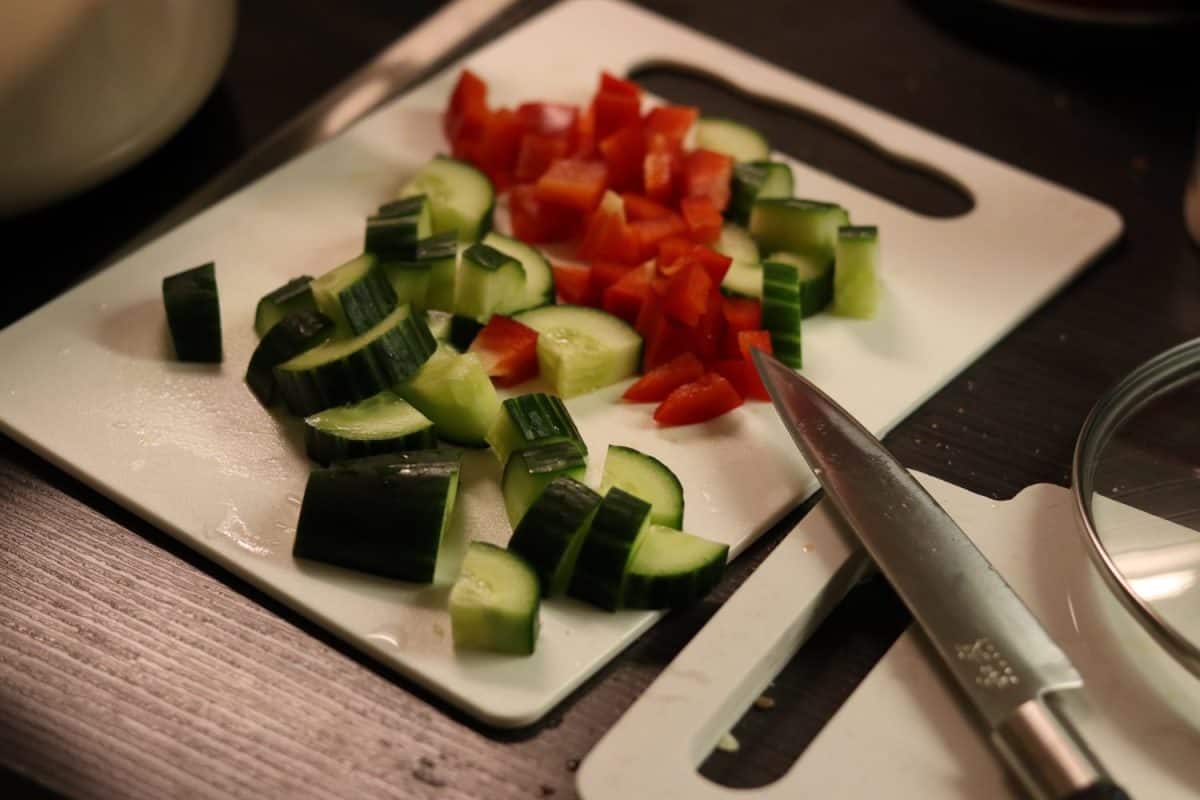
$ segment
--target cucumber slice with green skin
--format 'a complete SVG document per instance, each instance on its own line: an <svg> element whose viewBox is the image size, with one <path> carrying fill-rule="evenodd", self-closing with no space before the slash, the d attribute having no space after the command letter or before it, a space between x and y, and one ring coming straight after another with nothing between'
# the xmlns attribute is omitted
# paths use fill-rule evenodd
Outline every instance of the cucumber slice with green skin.
<svg viewBox="0 0 1200 800"><path fill-rule="evenodd" d="M558 477L569 477L579 481L583 481L586 470L586 453L576 441L565 441L534 447L512 455L505 465L502 481L502 491L510 524L516 529L526 513L547 486Z"/></svg>
<svg viewBox="0 0 1200 800"><path fill-rule="evenodd" d="M261 298L256 306L255 323L255 330L260 339L276 324L289 314L301 311L315 311L316 307L310 287L313 277L305 275L294 278Z"/></svg>
<svg viewBox="0 0 1200 800"><path fill-rule="evenodd" d="M794 253L781 252L772 254L765 260L774 262L791 264L797 268L801 301L801 312L803 317L810 317L828 307L833 297L834 268L833 261L820 262L812 257Z"/></svg>
<svg viewBox="0 0 1200 800"><path fill-rule="evenodd" d="M452 313L454 306L454 294L458 264L458 241L453 233L433 235L417 244L416 263L427 265L429 277L426 298L426 307Z"/></svg>
<svg viewBox="0 0 1200 800"><path fill-rule="evenodd" d="M695 123L695 147L726 154L733 158L736 162L746 162L767 159L770 154L770 148L766 139L760 132L741 123L726 118L702 117Z"/></svg>
<svg viewBox="0 0 1200 800"><path fill-rule="evenodd" d="M735 164L731 181L731 198L726 214L729 218L743 225L748 223L754 202L760 198L788 198L792 196L794 184L793 175L789 164L764 160Z"/></svg>
<svg viewBox="0 0 1200 800"><path fill-rule="evenodd" d="M331 467L313 470L308 479L297 525L293 556L402 580L427 583L433 579L439 547L451 517L459 481L461 451L427 450L391 454L342 462Z"/></svg>
<svg viewBox="0 0 1200 800"><path fill-rule="evenodd" d="M836 267L834 271L833 312L841 316L856 318L870 318L876 313L880 292L878 276L880 257L878 231L876 226L847 226L839 228L836 252Z"/></svg>
<svg viewBox="0 0 1200 800"><path fill-rule="evenodd" d="M479 448L486 446L486 436L500 413L500 402L493 385L485 370L474 354L459 354L443 347L438 349L413 377L396 385L395 391L433 422L438 437L458 445Z"/></svg>
<svg viewBox="0 0 1200 800"><path fill-rule="evenodd" d="M364 251L376 255L385 260L410 260L415 258L418 242L432 235L431 205L425 195L415 195L380 206L376 215L368 217L364 240Z"/></svg>
<svg viewBox="0 0 1200 800"><path fill-rule="evenodd" d="M408 304L417 312L424 312L428 306L427 300L430 277L430 270L428 265L419 262L403 261L384 261L381 265L396 296L398 303Z"/></svg>
<svg viewBox="0 0 1200 800"><path fill-rule="evenodd" d="M439 155L426 164L400 192L401 198L424 194L428 196L431 206L433 233L455 233L460 242L478 241L491 227L496 193L491 182L485 174L465 161Z"/></svg>
<svg viewBox="0 0 1200 800"><path fill-rule="evenodd" d="M631 561L622 603L623 607L635 609L656 609L685 607L701 599L720 582L727 561L729 546L715 542L664 526L650 525L643 542Z"/></svg>
<svg viewBox="0 0 1200 800"><path fill-rule="evenodd" d="M759 198L753 205L749 225L750 232L764 252L784 251L809 255L822 262L834 260L838 228L849 224L847 211L836 204L792 198Z"/></svg>
<svg viewBox="0 0 1200 800"><path fill-rule="evenodd" d="M310 285L317 308L334 321L338 337L356 336L370 329L390 314L398 305L396 294L377 258L370 254L363 254L314 279Z"/></svg>
<svg viewBox="0 0 1200 800"><path fill-rule="evenodd" d="M416 373L436 349L437 344L421 316L412 314L409 306L399 306L369 331L349 339L334 339L275 367L275 376L280 392L292 414L305 416L330 408L363 400L407 379Z"/></svg>
<svg viewBox="0 0 1200 800"><path fill-rule="evenodd" d="M338 461L388 453L435 448L437 443L432 422L392 391L385 391L352 405L328 409L305 418L305 434L306 452L311 459L324 465Z"/></svg>
<svg viewBox="0 0 1200 800"><path fill-rule="evenodd" d="M162 293L167 320L176 355L180 361L207 363L220 363L223 357L218 291L214 264L210 262L165 278L162 282Z"/></svg>
<svg viewBox="0 0 1200 800"><path fill-rule="evenodd" d="M615 486L651 504L650 523L678 529L682 528L684 508L683 487L675 474L658 459L629 447L610 444L607 452L600 491L604 493Z"/></svg>
<svg viewBox="0 0 1200 800"><path fill-rule="evenodd" d="M636 374L641 358L642 340L635 330L623 320L598 309L569 305L552 305L515 314L513 318L538 332L537 352L540 374L552 384L559 397L570 398L618 382Z"/></svg>
<svg viewBox="0 0 1200 800"><path fill-rule="evenodd" d="M532 568L517 554L484 542L472 541L468 546L459 575L449 594L449 610L454 643L457 648L481 650L518 655L533 654L537 637L540 596L538 579Z"/></svg>
<svg viewBox="0 0 1200 800"><path fill-rule="evenodd" d="M785 364L797 369L802 368L802 348L801 327L803 315L798 270L794 264L768 261L763 264L762 326L769 332L774 355Z"/></svg>
<svg viewBox="0 0 1200 800"><path fill-rule="evenodd" d="M483 238L482 243L508 255L521 263L524 273L524 287L522 293L513 301L502 305L496 312L506 315L554 303L555 291L550 263L538 249L518 240L492 232Z"/></svg>
<svg viewBox="0 0 1200 800"><path fill-rule="evenodd" d="M722 232L712 248L733 260L722 281L720 288L726 294L740 297L761 298L761 269L760 256L757 245L746 229L734 224L728 223L722 227Z"/></svg>
<svg viewBox="0 0 1200 800"><path fill-rule="evenodd" d="M525 275L520 261L488 245L480 243L471 246L465 250L456 283L454 305L456 314L474 318L483 323L494 313L519 301L524 290Z"/></svg>
<svg viewBox="0 0 1200 800"><path fill-rule="evenodd" d="M650 504L615 487L607 492L593 516L589 530L582 543L569 586L569 595L610 611L618 608L625 593L624 589L629 565L640 544L649 525Z"/></svg>
<svg viewBox="0 0 1200 800"><path fill-rule="evenodd" d="M601 496L574 478L563 476L552 480L540 494L516 527L508 545L509 550L521 554L538 574L543 594L547 596L559 595L566 591L571 582L582 545L589 532L593 517L601 503Z"/></svg>
<svg viewBox="0 0 1200 800"><path fill-rule="evenodd" d="M576 442L583 454L587 452L586 447L572 418L559 397L542 393L534 393L505 399L501 411L486 438L501 463L506 464L511 455L533 447L566 441Z"/></svg>
<svg viewBox="0 0 1200 800"><path fill-rule="evenodd" d="M334 333L334 324L328 317L314 310L292 313L271 328L258 344L249 362L244 379L264 407L272 405L276 398L275 367L329 340Z"/></svg>

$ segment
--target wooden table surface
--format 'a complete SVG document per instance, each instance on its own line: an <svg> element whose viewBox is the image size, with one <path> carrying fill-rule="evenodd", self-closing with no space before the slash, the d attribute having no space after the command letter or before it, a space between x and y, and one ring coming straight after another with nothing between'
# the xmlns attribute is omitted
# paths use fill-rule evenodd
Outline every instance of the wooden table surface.
<svg viewBox="0 0 1200 800"><path fill-rule="evenodd" d="M708 603L664 620L538 726L514 733L482 730L421 690L360 657L335 639L11 441L0 443L0 796L572 798L577 763L780 538L786 525L767 535L743 557ZM1188 34L1049 27L1003 13L974 18L964 4L861 0L833 3L740 3L651 0L649 8L965 144L1106 202L1123 214L1127 233L1121 243L899 426L887 440L906 465L1001 499L1036 481L1065 485L1076 431L1098 394L1134 365L1168 346L1200 334L1200 260L1181 223L1181 200L1199 112ZM433 2L259 0L242 6L236 48L221 83L196 117L162 149L121 177L55 207L0 224L7 252L27 254L7 263L11 282L0 295L0 325L6 325L58 294L181 198L345 77L438 5ZM783 772L908 622L887 586L876 580L854 590L775 681L773 710L749 712L737 728L742 751L711 756L703 772L733 786L762 785ZM744 104L713 88L658 72L641 77L656 92L757 120L783 150L935 213L954 213L962 199L889 167L806 122ZM482 34L489 38L545 4L536 1Z"/></svg>

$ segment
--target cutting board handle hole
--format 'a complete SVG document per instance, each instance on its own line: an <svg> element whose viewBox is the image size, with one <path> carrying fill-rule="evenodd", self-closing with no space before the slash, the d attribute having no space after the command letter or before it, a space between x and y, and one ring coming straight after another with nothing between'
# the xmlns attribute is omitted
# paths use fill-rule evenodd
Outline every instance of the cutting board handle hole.
<svg viewBox="0 0 1200 800"><path fill-rule="evenodd" d="M934 166L886 149L867 136L818 111L746 89L726 79L696 67L665 60L654 60L635 66L628 75L649 91L672 102L699 106L705 114L741 120L760 130L777 150L925 217L952 218L966 215L975 206L971 193L962 183ZM800 186L797 194L805 196Z"/></svg>

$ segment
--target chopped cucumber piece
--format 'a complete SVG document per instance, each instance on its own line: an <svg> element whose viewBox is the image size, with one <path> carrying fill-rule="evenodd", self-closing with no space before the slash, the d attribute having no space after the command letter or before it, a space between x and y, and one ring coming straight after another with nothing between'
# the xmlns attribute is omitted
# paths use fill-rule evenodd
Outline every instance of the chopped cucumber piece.
<svg viewBox="0 0 1200 800"><path fill-rule="evenodd" d="M479 240L491 226L495 197L495 192L491 182L485 174L466 162L439 155L426 164L400 192L402 198L423 194L427 195L430 201L434 233L455 233L460 242L471 242Z"/></svg>
<svg viewBox="0 0 1200 800"><path fill-rule="evenodd" d="M455 313L485 322L492 315L513 304L518 304L524 291L525 275L520 261L486 244L471 245L464 253L455 289Z"/></svg>
<svg viewBox="0 0 1200 800"><path fill-rule="evenodd" d="M622 599L629 565L641 542L649 523L650 504L615 487L607 492L597 509L579 552L569 586L569 593L575 597L607 610L617 609Z"/></svg>
<svg viewBox="0 0 1200 800"><path fill-rule="evenodd" d="M381 265L395 293L398 303L409 304L417 313L428 309L428 293L430 281L430 265L416 261L384 261Z"/></svg>
<svg viewBox="0 0 1200 800"><path fill-rule="evenodd" d="M642 340L635 330L624 321L603 311L580 306L557 305L542 307L514 315L514 319L539 332L537 351L540 372L551 384L560 396L569 398L615 383L636 374L641 356Z"/></svg>
<svg viewBox="0 0 1200 800"><path fill-rule="evenodd" d="M425 195L415 195L380 206L378 213L367 220L364 242L364 251L375 255L384 260L411 260L415 258L418 242L432 235L431 205Z"/></svg>
<svg viewBox="0 0 1200 800"><path fill-rule="evenodd" d="M413 377L396 385L396 392L432 421L438 437L455 444L472 447L486 447L486 436L500 412L500 401L488 375L474 354L460 354L440 347Z"/></svg>
<svg viewBox="0 0 1200 800"><path fill-rule="evenodd" d="M212 363L222 362L223 355L218 292L214 264L210 262L165 278L162 282L162 293L168 325L177 358L181 361Z"/></svg>
<svg viewBox="0 0 1200 800"><path fill-rule="evenodd" d="M458 487L461 452L446 450L426 450L390 454L342 462L328 468L312 470L306 485L293 548L293 556L408 581L428 582L433 579L439 546L449 523Z"/></svg>
<svg viewBox="0 0 1200 800"><path fill-rule="evenodd" d="M506 399L492 429L487 433L487 441L502 464L506 464L511 454L536 446L565 441L576 442L582 452L586 454L586 447L572 418L559 397L542 393L534 393Z"/></svg>
<svg viewBox="0 0 1200 800"><path fill-rule="evenodd" d="M797 268L801 300L801 312L803 317L809 317L825 309L830 303L833 297L834 266L832 261L821 262L810 256L784 252L770 254L766 261L791 264Z"/></svg>
<svg viewBox="0 0 1200 800"><path fill-rule="evenodd" d="M369 330L351 339L336 339L309 350L275 368L276 382L289 409L294 415L305 416L336 406L361 401L414 375L436 349L436 342L421 316L412 314L409 306L400 306Z"/></svg>
<svg viewBox="0 0 1200 800"><path fill-rule="evenodd" d="M446 312L435 310L427 310L425 316L427 325L435 339L442 344L448 343L449 339L451 327L452 315Z"/></svg>
<svg viewBox="0 0 1200 800"><path fill-rule="evenodd" d="M393 392L385 391L352 405L328 409L305 418L305 440L307 453L311 459L325 465L336 461L402 451L434 448L437 444L432 422Z"/></svg>
<svg viewBox="0 0 1200 800"><path fill-rule="evenodd" d="M447 341L458 350L466 352L479 332L484 327L483 323L473 318L455 314L451 317Z"/></svg>
<svg viewBox="0 0 1200 800"><path fill-rule="evenodd" d="M356 336L370 329L387 316L398 306L396 294L375 256L365 253L314 279L310 284L317 309L334 321L338 337Z"/></svg>
<svg viewBox="0 0 1200 800"><path fill-rule="evenodd" d="M766 139L761 133L739 122L723 118L701 117L696 124L695 144L697 148L707 149L728 155L738 162L746 162L765 159L770 156L770 148Z"/></svg>
<svg viewBox="0 0 1200 800"><path fill-rule="evenodd" d="M454 306L454 295L458 264L458 243L453 233L433 235L417 244L416 263L427 265L429 272L426 300L426 307L452 313Z"/></svg>
<svg viewBox="0 0 1200 800"><path fill-rule="evenodd" d="M802 367L802 348L801 327L803 315L798 270L793 264L769 261L763 264L762 326L769 332L774 355L785 364L798 369Z"/></svg>
<svg viewBox="0 0 1200 800"><path fill-rule="evenodd" d="M789 165L781 162L762 161L735 164L731 181L731 198L726 213L730 219L744 225L748 223L754 202L760 198L790 198L793 193L793 175Z"/></svg>
<svg viewBox="0 0 1200 800"><path fill-rule="evenodd" d="M538 630L538 617L540 598L538 579L532 568L517 554L484 542L472 541L468 546L459 575L449 594L449 608L453 638L456 647L528 656L534 651Z"/></svg>
<svg viewBox="0 0 1200 800"><path fill-rule="evenodd" d="M712 541L664 526L650 525L642 544L635 554L630 565L622 605L627 608L646 609L677 608L687 606L705 596L720 580L726 564L729 547Z"/></svg>
<svg viewBox="0 0 1200 800"><path fill-rule="evenodd" d="M580 550L601 500L599 495L576 479L563 476L552 480L538 496L515 529L507 548L522 555L538 574L543 594L549 596L562 594L570 584Z"/></svg>
<svg viewBox="0 0 1200 800"><path fill-rule="evenodd" d="M726 294L742 297L761 298L761 267L758 247L747 230L737 225L727 223L722 228L722 232L712 248L733 260L722 281L720 289Z"/></svg>
<svg viewBox="0 0 1200 800"><path fill-rule="evenodd" d="M514 300L502 305L496 312L507 315L517 312L554 303L555 290L550 263L538 249L518 240L491 231L481 242L521 262L524 274L524 285L522 293Z"/></svg>
<svg viewBox="0 0 1200 800"><path fill-rule="evenodd" d="M833 261L838 228L849 223L847 211L836 204L792 198L769 198L756 200L751 211L749 228L763 252L784 251L809 255L822 262Z"/></svg>
<svg viewBox="0 0 1200 800"><path fill-rule="evenodd" d="M248 365L245 380L260 402L267 406L273 404L276 392L275 367L325 342L334 334L334 324L328 317L314 310L291 313L279 323L271 327L257 345Z"/></svg>
<svg viewBox="0 0 1200 800"><path fill-rule="evenodd" d="M534 447L512 455L505 465L502 481L502 491L510 524L516 529L530 507L549 483L559 477L564 476L583 481L586 469L586 454L577 441L563 441Z"/></svg>
<svg viewBox="0 0 1200 800"><path fill-rule="evenodd" d="M600 491L604 493L615 486L651 504L650 523L678 529L682 528L684 505L683 487L675 474L658 459L629 447L610 444L607 452Z"/></svg>
<svg viewBox="0 0 1200 800"><path fill-rule="evenodd" d="M880 294L878 277L879 263L879 245L878 232L876 226L847 226L839 228L836 252L836 267L834 271L833 312L841 316L860 318L868 318L874 315L877 309Z"/></svg>
<svg viewBox="0 0 1200 800"><path fill-rule="evenodd" d="M316 310L310 286L313 277L305 275L294 278L261 298L256 306L255 323L256 334L260 337L265 336L268 330L289 314L294 312Z"/></svg>

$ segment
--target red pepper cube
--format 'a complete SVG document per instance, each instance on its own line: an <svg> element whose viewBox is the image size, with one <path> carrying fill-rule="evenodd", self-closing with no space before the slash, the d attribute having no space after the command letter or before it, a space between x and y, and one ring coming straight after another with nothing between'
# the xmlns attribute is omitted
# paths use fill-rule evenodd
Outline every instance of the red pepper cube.
<svg viewBox="0 0 1200 800"><path fill-rule="evenodd" d="M770 397L755 367L751 364L741 359L728 359L714 362L711 366L712 370L720 374L728 380L743 398L758 400L769 401Z"/></svg>
<svg viewBox="0 0 1200 800"><path fill-rule="evenodd" d="M661 240L658 245L657 265L661 274L675 274L671 267L690 253L694 246L691 241L681 236L672 236Z"/></svg>
<svg viewBox="0 0 1200 800"><path fill-rule="evenodd" d="M651 271L642 267L636 267L628 272L619 280L604 290L602 298L602 309L624 320L632 325L636 322L643 302L646 298L650 288Z"/></svg>
<svg viewBox="0 0 1200 800"><path fill-rule="evenodd" d="M578 249L578 257L585 259L600 259L632 264L638 262L637 244L625 219L623 204L619 195L610 191L605 194L603 200L589 216L583 238Z"/></svg>
<svg viewBox="0 0 1200 800"><path fill-rule="evenodd" d="M631 221L642 221L659 219L676 215L671 209L664 205L655 202L637 193L629 192L621 194L627 219Z"/></svg>
<svg viewBox="0 0 1200 800"><path fill-rule="evenodd" d="M668 212L667 216L655 219L643 219L628 223L630 229L637 246L638 258L642 261L655 257L659 250L659 245L663 240L677 236L684 232L686 226L681 218L672 212Z"/></svg>
<svg viewBox="0 0 1200 800"><path fill-rule="evenodd" d="M773 354L773 349L769 332L765 330L746 330L737 332L737 341L741 357L748 363L753 364L751 352L752 348L761 350L767 354Z"/></svg>
<svg viewBox="0 0 1200 800"><path fill-rule="evenodd" d="M604 162L580 159L561 159L552 163L550 167L536 182L538 199L587 212L595 208L604 193L607 181L607 169Z"/></svg>
<svg viewBox="0 0 1200 800"><path fill-rule="evenodd" d="M501 315L493 315L488 322L477 334L468 348L468 352L475 353L489 375L498 386L511 386L521 383L537 375L538 371L537 352L537 332L521 323Z"/></svg>
<svg viewBox="0 0 1200 800"><path fill-rule="evenodd" d="M608 168L608 179L610 188L618 191L640 188L642 184L642 171L644 156L644 147L643 136L640 121L623 127L602 140L599 147Z"/></svg>
<svg viewBox="0 0 1200 800"><path fill-rule="evenodd" d="M641 118L639 98L627 94L609 91L601 91L594 98L591 105L595 122L595 137L597 141L602 141L614 132L632 124L638 124Z"/></svg>
<svg viewBox="0 0 1200 800"><path fill-rule="evenodd" d="M717 252L708 247L701 245L695 245L690 252L690 257L703 266L715 284L720 285L732 262L732 258Z"/></svg>
<svg viewBox="0 0 1200 800"><path fill-rule="evenodd" d="M642 371L647 372L669 361L690 350L690 329L660 313L647 322L644 337ZM654 294L652 289L650 295Z"/></svg>
<svg viewBox="0 0 1200 800"><path fill-rule="evenodd" d="M683 160L678 146L672 143L663 135L647 136L646 147L646 154L643 166L643 178L645 194L651 200L670 205L677 195L682 172Z"/></svg>
<svg viewBox="0 0 1200 800"><path fill-rule="evenodd" d="M453 144L464 139L476 139L481 135L489 113L487 105L487 84L470 70L463 70L452 92L448 106L443 116L443 131L448 141Z"/></svg>
<svg viewBox="0 0 1200 800"><path fill-rule="evenodd" d="M595 299L599 295L593 291L591 273L591 269L583 265L567 265L553 264L551 268L557 297L560 303L591 306L596 305Z"/></svg>
<svg viewBox="0 0 1200 800"><path fill-rule="evenodd" d="M516 165L517 157L524 131L516 112L510 109L499 109L490 115L486 124L482 138L477 145L474 152L476 164L490 175L495 174L502 175L510 173Z"/></svg>
<svg viewBox="0 0 1200 800"><path fill-rule="evenodd" d="M647 137L660 135L677 147L681 146L687 134L698 118L699 112L697 107L668 105L656 107L650 111L645 120L645 129Z"/></svg>
<svg viewBox="0 0 1200 800"><path fill-rule="evenodd" d="M513 186L509 196L509 209L511 226L516 237L526 242L537 243L563 241L570 238L580 225L580 215L576 210L539 200L535 186L528 184Z"/></svg>
<svg viewBox="0 0 1200 800"><path fill-rule="evenodd" d="M526 132L541 136L569 138L575 128L580 110L574 105L558 103L534 102L519 105L516 112Z"/></svg>
<svg viewBox="0 0 1200 800"><path fill-rule="evenodd" d="M710 372L695 381L682 385L671 392L654 411L654 420L663 426L694 424L713 419L743 404L743 398L725 377L719 374Z"/></svg>
<svg viewBox="0 0 1200 800"><path fill-rule="evenodd" d="M613 92L630 96L640 100L642 92L641 87L634 82L617 77L606 71L602 71L598 92Z"/></svg>
<svg viewBox="0 0 1200 800"><path fill-rule="evenodd" d="M680 205L683 219L686 224L689 237L694 241L701 244L708 244L716 241L720 234L724 220L721 213L708 197L686 197L681 200Z"/></svg>
<svg viewBox="0 0 1200 800"><path fill-rule="evenodd" d="M567 156L569 149L569 143L566 137L533 133L525 133L522 138L518 150L514 172L515 179L521 182L535 182L548 170L552 163Z"/></svg>
<svg viewBox="0 0 1200 800"><path fill-rule="evenodd" d="M702 149L698 149L688 154L683 164L683 196L693 198L705 198L711 201L720 213L727 207L730 197L730 184L732 176L733 162L732 158L724 154Z"/></svg>
<svg viewBox="0 0 1200 800"><path fill-rule="evenodd" d="M692 353L688 352L680 355L652 369L625 391L622 398L634 402L661 402L677 387L696 380L704 374L705 368L699 359Z"/></svg>
<svg viewBox="0 0 1200 800"><path fill-rule="evenodd" d="M707 272L699 265L689 264L674 275L670 281L664 303L664 314L689 327L696 326L706 311L709 294L713 287L713 283Z"/></svg>

